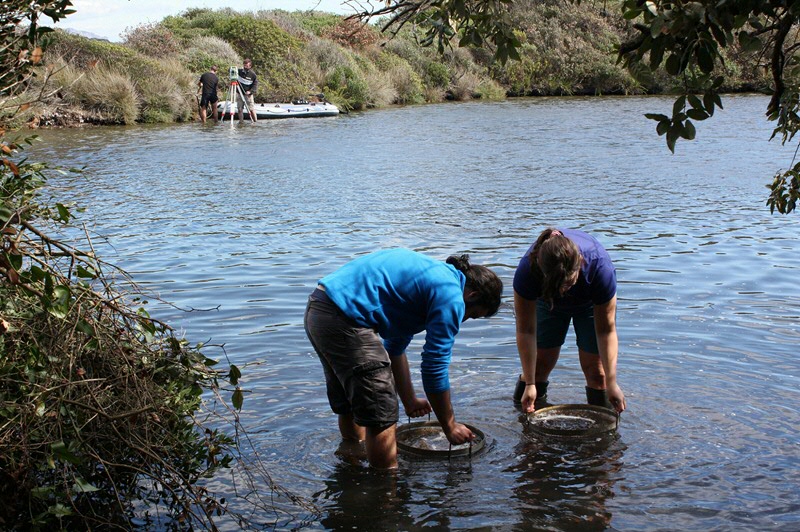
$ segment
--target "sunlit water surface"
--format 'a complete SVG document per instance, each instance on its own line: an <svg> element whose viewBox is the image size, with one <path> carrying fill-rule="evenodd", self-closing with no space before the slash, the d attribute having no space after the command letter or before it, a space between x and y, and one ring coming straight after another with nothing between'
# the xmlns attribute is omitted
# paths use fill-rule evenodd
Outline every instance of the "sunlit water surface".
<svg viewBox="0 0 800 532"><path fill-rule="evenodd" d="M657 98L570 98L434 105L392 109L323 119L268 121L242 127L186 125L47 131L32 156L87 169L83 177L54 177L53 189L89 208L83 216L102 255L129 271L137 281L190 314L160 304L150 310L196 341L224 344L231 361L245 367L243 423L275 481L319 506L322 514L304 523L280 521L277 528L402 530L429 529L564 530L788 530L800 528L799 418L800 357L799 216L770 215L764 203L772 175L791 164L793 149L770 141L763 96L726 97L726 108L707 123L698 123L698 141L680 143L672 156L643 112L669 112L671 101ZM337 424L327 405L321 369L303 331L305 300L318 278L362 253L402 245L441 258L461 252L497 270L506 284L504 305L495 318L466 322L457 340L450 374L456 417L485 431L488 445L469 460L429 461L402 459L397 476L376 474L337 458ZM585 442L544 440L524 427L510 399L518 368L511 303L511 281L516 263L540 230L551 224L593 232L608 247L618 269L619 376L629 404L616 436ZM584 401L582 376L571 335L551 380L550 401L565 403ZM412 344L409 358L418 390L421 337ZM274 515L255 516L270 525Z"/></svg>

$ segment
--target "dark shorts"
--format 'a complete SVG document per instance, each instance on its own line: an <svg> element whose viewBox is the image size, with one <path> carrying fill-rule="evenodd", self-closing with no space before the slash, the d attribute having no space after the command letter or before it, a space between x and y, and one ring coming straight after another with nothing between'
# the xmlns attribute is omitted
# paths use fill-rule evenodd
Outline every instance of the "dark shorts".
<svg viewBox="0 0 800 532"><path fill-rule="evenodd" d="M576 343L580 350L599 355L596 333L594 323L593 305L591 304L581 307L566 309L550 309L549 304L541 300L537 300L537 348L553 348L563 345L571 322L572 321L576 337Z"/></svg>
<svg viewBox="0 0 800 532"><path fill-rule="evenodd" d="M398 423L399 405L389 357L378 334L372 329L359 326L330 301L325 293L318 289L309 298L305 316L305 330L323 366L329 403L335 414L351 414L358 425L368 427L383 427Z"/></svg>
<svg viewBox="0 0 800 532"><path fill-rule="evenodd" d="M218 96L215 92L214 94L204 94L201 96L200 105L201 107L205 107L211 104L216 104L218 100Z"/></svg>

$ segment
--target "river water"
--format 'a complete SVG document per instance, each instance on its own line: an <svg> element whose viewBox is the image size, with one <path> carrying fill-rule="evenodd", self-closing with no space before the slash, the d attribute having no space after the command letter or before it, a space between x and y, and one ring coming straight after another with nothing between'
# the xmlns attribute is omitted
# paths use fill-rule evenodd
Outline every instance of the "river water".
<svg viewBox="0 0 800 532"><path fill-rule="evenodd" d="M275 481L320 508L320 516L299 515L297 521L256 514L257 521L280 528L400 530L787 530L800 528L800 358L799 215L769 215L766 184L778 169L790 166L794 149L768 141L771 130L763 115L768 100L760 96L730 96L712 121L698 124L698 140L680 143L672 156L643 112L669 112L671 101L659 97L548 98L394 108L326 119L267 121L243 127L184 125L45 131L31 158L87 167L83 177L55 176L50 183L60 196L77 200L102 256L129 271L138 282L188 313L160 304L150 311L184 332L191 341L223 344L231 361L244 367L245 403L241 420ZM492 266L506 283L504 304L495 318L467 321L457 339L450 373L456 417L485 431L488 445L469 460L430 461L402 458L397 475L378 474L336 457L338 430L326 402L322 372L302 327L304 304L317 279L360 254L398 245L439 257L468 252L474 262ZM618 271L619 380L629 402L616 435L591 441L550 441L527 431L510 399L519 364L514 343L511 281L516 263L537 234L548 225L585 229L597 236L610 252ZM551 381L549 399L560 404L584 401L583 381L571 333ZM409 360L418 391L421 336L411 344Z"/></svg>

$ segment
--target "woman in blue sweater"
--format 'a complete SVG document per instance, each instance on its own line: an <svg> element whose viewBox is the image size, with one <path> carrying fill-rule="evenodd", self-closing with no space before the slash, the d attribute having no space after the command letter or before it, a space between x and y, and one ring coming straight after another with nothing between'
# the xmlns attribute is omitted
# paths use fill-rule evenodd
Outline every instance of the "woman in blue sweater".
<svg viewBox="0 0 800 532"><path fill-rule="evenodd" d="M616 272L608 254L596 238L579 230L549 228L544 230L520 261L513 281L516 324L516 341L522 367L522 373L515 389L514 398L527 413L545 404L549 375L555 366L571 320L576 334L580 363L586 379L587 403L611 407L621 413L625 408L625 397L617 382L618 340L616 326Z"/></svg>
<svg viewBox="0 0 800 532"><path fill-rule="evenodd" d="M316 290L310 295L305 317L306 332L323 365L329 402L334 413L338 414L340 432L344 440L365 441L368 462L375 468L393 468L397 466L395 430L399 412L398 394L408 417L420 417L433 411L451 444L460 444L472 440L475 435L464 425L456 422L450 399L449 368L453 343L461 323L467 319L492 316L499 309L503 285L498 276L486 267L470 264L467 255L449 257L445 263L406 249L389 249L360 257L320 280ZM418 397L414 390L405 353L413 334L426 331L421 366L422 383L427 398Z"/></svg>

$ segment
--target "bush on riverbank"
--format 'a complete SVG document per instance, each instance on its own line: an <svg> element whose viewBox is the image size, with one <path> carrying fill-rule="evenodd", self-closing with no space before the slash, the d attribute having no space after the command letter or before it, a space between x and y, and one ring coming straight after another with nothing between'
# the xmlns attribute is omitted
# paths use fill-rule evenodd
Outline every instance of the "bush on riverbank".
<svg viewBox="0 0 800 532"><path fill-rule="evenodd" d="M19 138L0 126L0 501L0 530L216 529L218 519L248 529L255 514L260 525L287 512L280 504L314 513L309 504L273 483L256 453L252 459L240 454L242 432L234 409L242 408L243 392L238 386L241 373L234 364L218 370L201 345L192 346L165 324L148 316L144 295L124 272L96 256L89 234L73 221L77 209L46 196L48 167L27 159L22 151L34 138ZM38 44L49 29L36 26L43 12L56 21L69 13L68 2L9 0L0 14L0 111L11 118L36 106L36 99L55 96L41 91L47 78L58 77L84 104L103 90L118 84L127 99L137 88L110 66L90 67L91 76L84 76L71 63L40 69L42 52ZM224 470L245 493L216 494L208 480ZM140 60L125 49L107 47L122 62ZM236 433L236 439L224 433L223 428ZM247 511L240 515L232 505Z"/></svg>

